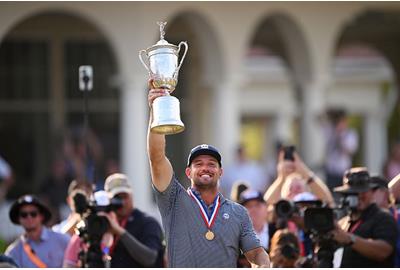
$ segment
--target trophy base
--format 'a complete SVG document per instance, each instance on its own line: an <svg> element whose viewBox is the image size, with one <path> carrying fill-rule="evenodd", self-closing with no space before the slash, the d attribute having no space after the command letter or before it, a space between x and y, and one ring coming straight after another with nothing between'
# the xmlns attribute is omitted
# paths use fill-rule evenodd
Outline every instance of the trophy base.
<svg viewBox="0 0 400 270"><path fill-rule="evenodd" d="M151 132L167 135L176 134L182 132L185 128L183 123L180 118L180 114L179 101L178 99L172 96L163 96L155 99L153 103L153 119L152 123L150 127Z"/></svg>
<svg viewBox="0 0 400 270"><path fill-rule="evenodd" d="M153 132L159 134L170 135L179 133L183 131L184 131L185 127L180 125L159 125L157 126L151 127L151 132Z"/></svg>

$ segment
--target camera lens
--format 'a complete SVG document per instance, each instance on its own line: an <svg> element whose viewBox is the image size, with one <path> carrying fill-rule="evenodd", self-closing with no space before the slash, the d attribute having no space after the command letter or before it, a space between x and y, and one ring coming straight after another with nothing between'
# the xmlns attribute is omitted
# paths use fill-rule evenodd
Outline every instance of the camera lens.
<svg viewBox="0 0 400 270"><path fill-rule="evenodd" d="M93 238L97 238L101 239L101 238L106 231L107 233L107 231L109 227L109 223L107 218L103 216L99 216L96 214L91 214L87 219L87 228L88 232Z"/></svg>
<svg viewBox="0 0 400 270"><path fill-rule="evenodd" d="M281 200L277 202L275 206L275 210L278 217L283 218L289 218L294 212L295 211L295 207L293 203L289 201L285 200Z"/></svg>

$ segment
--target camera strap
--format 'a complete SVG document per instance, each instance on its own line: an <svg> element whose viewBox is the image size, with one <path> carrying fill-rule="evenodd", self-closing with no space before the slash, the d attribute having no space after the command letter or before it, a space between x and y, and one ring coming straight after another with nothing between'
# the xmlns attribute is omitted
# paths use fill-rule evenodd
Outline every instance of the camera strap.
<svg viewBox="0 0 400 270"><path fill-rule="evenodd" d="M35 254L33 250L27 242L24 242L23 247L24 250L28 257L31 261L34 264L39 268L47 268L47 265Z"/></svg>

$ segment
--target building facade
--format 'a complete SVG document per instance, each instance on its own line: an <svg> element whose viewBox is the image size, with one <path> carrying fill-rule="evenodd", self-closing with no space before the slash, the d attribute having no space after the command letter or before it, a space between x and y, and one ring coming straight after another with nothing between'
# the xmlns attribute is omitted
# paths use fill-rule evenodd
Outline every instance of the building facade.
<svg viewBox="0 0 400 270"><path fill-rule="evenodd" d="M233 162L236 146L241 140L245 130L254 135L254 155L263 160L274 154L274 144L277 140L295 143L305 161L316 170L321 169L325 153L321 122L327 108L340 107L360 120L361 149L359 162L378 174L388 153L387 122L398 99L397 85L400 55L396 48L400 47L400 4L395 2L136 2L58 2L0 2L0 66L3 70L0 85L0 131L3 139L0 145L0 154L7 155L17 172L21 171L19 180L29 189L37 190L43 178L62 149L56 150L59 140L69 127L82 122L82 97L77 84L77 66L89 63L94 66L94 89L89 95L89 122L103 144L103 161L119 160L121 171L130 176L136 206L157 215L152 195L146 149L146 137L148 117L147 92L148 75L138 58L138 52L156 43L159 39L158 20L167 21L165 40L175 44L183 40L188 42L189 50L180 72L177 90L173 93L180 101L182 119L187 129L181 134L168 136L168 154L175 166L176 175L183 176L186 156L193 145L207 142L218 147L222 153L224 166Z"/></svg>

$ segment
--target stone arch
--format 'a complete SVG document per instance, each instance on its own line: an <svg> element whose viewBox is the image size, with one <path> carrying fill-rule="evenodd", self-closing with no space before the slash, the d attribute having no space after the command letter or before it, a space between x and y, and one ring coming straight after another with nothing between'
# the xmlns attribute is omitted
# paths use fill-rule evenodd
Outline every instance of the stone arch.
<svg viewBox="0 0 400 270"><path fill-rule="evenodd" d="M338 104L340 90L346 88L344 81L352 82L354 86L346 92L347 99L342 101L342 106L359 118L359 130L362 140L361 151L356 162L367 166L375 173L382 173L382 168L388 152L389 141L400 135L398 131L399 115L393 115L394 109L399 106L399 89L398 84L400 76L399 70L400 66L400 54L396 51L400 44L398 38L400 32L396 26L400 23L399 12L376 10L367 8L359 11L346 21L338 33L333 53L335 61L332 63L335 92L331 91L331 97L335 96ZM393 129L385 124L393 117L398 120L392 121L393 125L398 127ZM357 97L362 97L363 101L370 100L364 107ZM345 67L353 69L353 73L344 71ZM361 88L358 94L356 94L357 88ZM342 63L347 60L347 66ZM352 94L354 98L347 98ZM352 100L352 104L349 104L348 100Z"/></svg>
<svg viewBox="0 0 400 270"><path fill-rule="evenodd" d="M263 46L267 46L283 58L288 68L294 84L304 85L311 80L312 75L310 59L310 54L304 34L298 23L289 15L278 12L277 13L273 13L260 20L254 31L253 37L251 43ZM272 41L275 37L278 41Z"/></svg>
<svg viewBox="0 0 400 270"><path fill-rule="evenodd" d="M30 61L21 57L15 69L9 70L9 63L4 57L0 57L1 67L7 69L7 74L2 72L3 82L12 83L17 81L9 78L16 76L23 87L11 84L11 88L2 84L2 94L9 96L0 98L2 103L0 115L17 119L18 114L27 119L10 127L9 131L15 133L4 137L2 148L12 154L11 160L19 173L13 196L29 191L34 192L40 189L50 169L52 160L62 152L60 144L65 130L71 125L82 125L82 95L78 88L78 65L89 64L94 67L94 90L90 93L91 99L89 109L91 115L99 115L103 117L91 117L90 124L93 130L98 133L98 139L104 144L106 156L118 160L118 131L118 116L119 112L118 99L119 94L112 82L113 77L118 71L117 61L109 42L97 25L78 12L56 8L26 10L10 24L7 32L2 35L0 50L8 57L19 57L8 53L19 50L34 59ZM19 150L11 149L7 145L7 137L17 141L26 140ZM30 162L19 158L14 158L15 154L21 156L22 147L27 147ZM99 180L103 177L100 167L95 168L98 177L93 177ZM33 140L28 140L27 136L18 139L16 135L30 134ZM3 126L1 134L7 133L8 128ZM30 124L22 127L24 121ZM31 68L21 72L21 68ZM17 122L3 121L8 124ZM55 147L57 152L52 152Z"/></svg>
<svg viewBox="0 0 400 270"><path fill-rule="evenodd" d="M266 125L266 145L261 146L264 153L271 153L267 156L274 156L276 148L276 143L281 142L298 144L300 133L299 127L295 124L297 120L302 119L295 119L296 112L301 117L301 112L303 105L303 98L305 89L310 81L312 76L310 54L306 39L299 23L292 17L288 14L280 12L273 12L260 18L253 28L253 33L249 40L247 57L254 55L257 62L264 58L266 66L268 61L271 61L269 71L267 67L262 75L260 70L260 76L271 78L265 80L263 90L266 94L268 90L270 95L274 95L272 99L279 100L281 105L268 103L263 105L264 108L263 117L267 117L272 123ZM272 130L267 126L273 126ZM271 90L275 89L275 93ZM265 108L269 106L269 110Z"/></svg>

